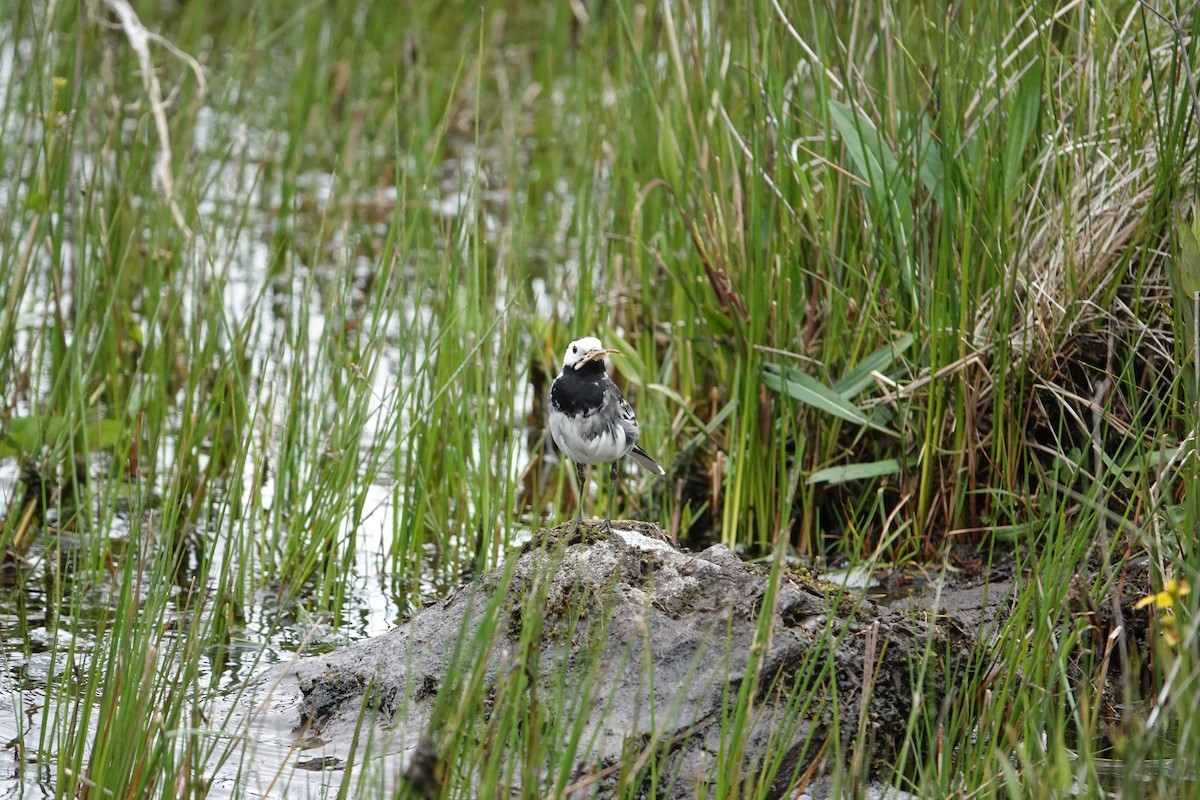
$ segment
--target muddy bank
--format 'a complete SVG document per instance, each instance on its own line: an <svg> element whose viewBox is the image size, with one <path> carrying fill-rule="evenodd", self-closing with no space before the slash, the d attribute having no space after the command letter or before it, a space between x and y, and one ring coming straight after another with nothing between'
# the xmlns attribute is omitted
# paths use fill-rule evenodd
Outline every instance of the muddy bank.
<svg viewBox="0 0 1200 800"><path fill-rule="evenodd" d="M551 739L576 726L570 774L547 773L544 765L501 773L504 784L536 779L543 790L570 785L604 796L633 781L658 797L693 797L723 765L736 781L768 782L771 796L782 796L797 777L821 773L824 744L837 718L842 747L853 754L853 770L863 776L891 760L901 745L914 700L938 704L946 697L945 674L962 674L956 655L978 654L1011 598L1011 582L974 583L940 591L935 614L928 596L880 607L798 573L785 575L774 598L766 646L753 650L763 604L770 601L767 574L718 545L694 555L671 548L654 526L623 523L609 535L568 536L569 527L557 528L506 565L423 610L394 632L318 657L300 660L263 681L274 690L265 713L291 725L304 751L296 762L330 771L361 760L362 744L369 741L371 754L395 761L388 771L429 787L448 776L447 753L463 735L477 736L512 703L522 706L514 718ZM736 761L729 756L730 712L743 688L755 698ZM815 700L802 714L788 704L792 687ZM653 787L644 765L654 759ZM529 763L516 753L506 764ZM561 755L561 744L543 750Z"/></svg>

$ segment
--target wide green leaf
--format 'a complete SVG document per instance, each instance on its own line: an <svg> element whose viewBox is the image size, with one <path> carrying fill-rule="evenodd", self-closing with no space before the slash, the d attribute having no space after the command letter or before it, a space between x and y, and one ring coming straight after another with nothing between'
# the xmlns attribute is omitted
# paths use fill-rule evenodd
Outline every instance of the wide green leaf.
<svg viewBox="0 0 1200 800"><path fill-rule="evenodd" d="M801 373L790 371L787 377L772 369L764 368L761 373L761 379L768 388L784 394L812 407L848 422L872 428L891 435L896 434L872 421L858 408L834 390L811 376Z"/></svg>
<svg viewBox="0 0 1200 800"><path fill-rule="evenodd" d="M808 477L806 483L810 485L821 484L835 485L852 481L868 479L895 474L900 471L900 463L895 459L884 460L835 466L818 470Z"/></svg>
<svg viewBox="0 0 1200 800"><path fill-rule="evenodd" d="M838 130L857 173L869 184L876 198L882 200L886 198L888 185L898 176L899 163L894 154L870 119L850 106L831 99L829 106L831 117Z"/></svg>
<svg viewBox="0 0 1200 800"><path fill-rule="evenodd" d="M894 364L898 357L912 345L914 338L913 333L907 333L898 339L874 351L865 357L852 369L845 374L833 387L838 394L848 399L858 394L873 383L872 372L884 372Z"/></svg>
<svg viewBox="0 0 1200 800"><path fill-rule="evenodd" d="M11 418L0 431L0 458L36 452L41 446L57 443L67 427L67 419L58 415L35 416ZM122 428L119 421L111 419L97 419L86 424L86 437L88 449L95 450L111 447L119 441Z"/></svg>
<svg viewBox="0 0 1200 800"><path fill-rule="evenodd" d="M1177 291L1183 295L1181 299L1184 304L1190 304L1197 293L1200 293L1200 240L1194 227L1182 222L1178 227L1180 246L1180 251L1174 262L1173 276L1177 287Z"/></svg>
<svg viewBox="0 0 1200 800"><path fill-rule="evenodd" d="M1034 133L1041 113L1043 90L1043 66L1038 61L1030 65L1019 81L1010 106L1004 168L1004 184L1007 198L1014 198L1027 184L1023 168L1025 152Z"/></svg>

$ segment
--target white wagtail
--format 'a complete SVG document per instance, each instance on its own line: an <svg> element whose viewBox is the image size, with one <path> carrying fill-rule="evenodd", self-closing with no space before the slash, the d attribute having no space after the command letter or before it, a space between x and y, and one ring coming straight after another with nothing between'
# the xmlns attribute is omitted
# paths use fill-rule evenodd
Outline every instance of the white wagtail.
<svg viewBox="0 0 1200 800"><path fill-rule="evenodd" d="M580 492L578 524L582 522L583 501L586 495L586 466L612 462L609 507L603 525L606 530L611 530L612 505L617 486L619 458L628 455L654 474L663 475L666 471L637 444L639 427L632 409L605 370L604 356L620 354L617 350L605 349L596 337L585 337L571 342L564 355L562 371L551 385L549 395L549 427L557 448L575 462Z"/></svg>

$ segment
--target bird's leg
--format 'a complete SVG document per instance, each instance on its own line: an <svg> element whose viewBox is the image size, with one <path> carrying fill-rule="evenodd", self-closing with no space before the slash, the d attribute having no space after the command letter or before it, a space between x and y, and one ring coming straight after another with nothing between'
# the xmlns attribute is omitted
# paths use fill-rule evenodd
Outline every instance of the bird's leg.
<svg viewBox="0 0 1200 800"><path fill-rule="evenodd" d="M586 475L586 467L583 463L577 462L575 466L578 483L578 514L576 522L576 530L582 523L582 514L587 492Z"/></svg>
<svg viewBox="0 0 1200 800"><path fill-rule="evenodd" d="M618 489L618 477L619 473L618 468L619 459L613 461L610 472L610 494L608 508L608 512L604 521L603 527L606 532L611 532L611 522L613 502Z"/></svg>

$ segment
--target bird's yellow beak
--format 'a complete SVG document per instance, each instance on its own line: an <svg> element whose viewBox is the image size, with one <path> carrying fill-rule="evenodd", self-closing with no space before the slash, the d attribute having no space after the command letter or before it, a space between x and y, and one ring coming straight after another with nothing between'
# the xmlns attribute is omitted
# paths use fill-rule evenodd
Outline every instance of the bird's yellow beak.
<svg viewBox="0 0 1200 800"><path fill-rule="evenodd" d="M584 355L574 366L576 370L593 361L602 359L607 355L622 355L620 351L614 349L605 348L591 351Z"/></svg>

